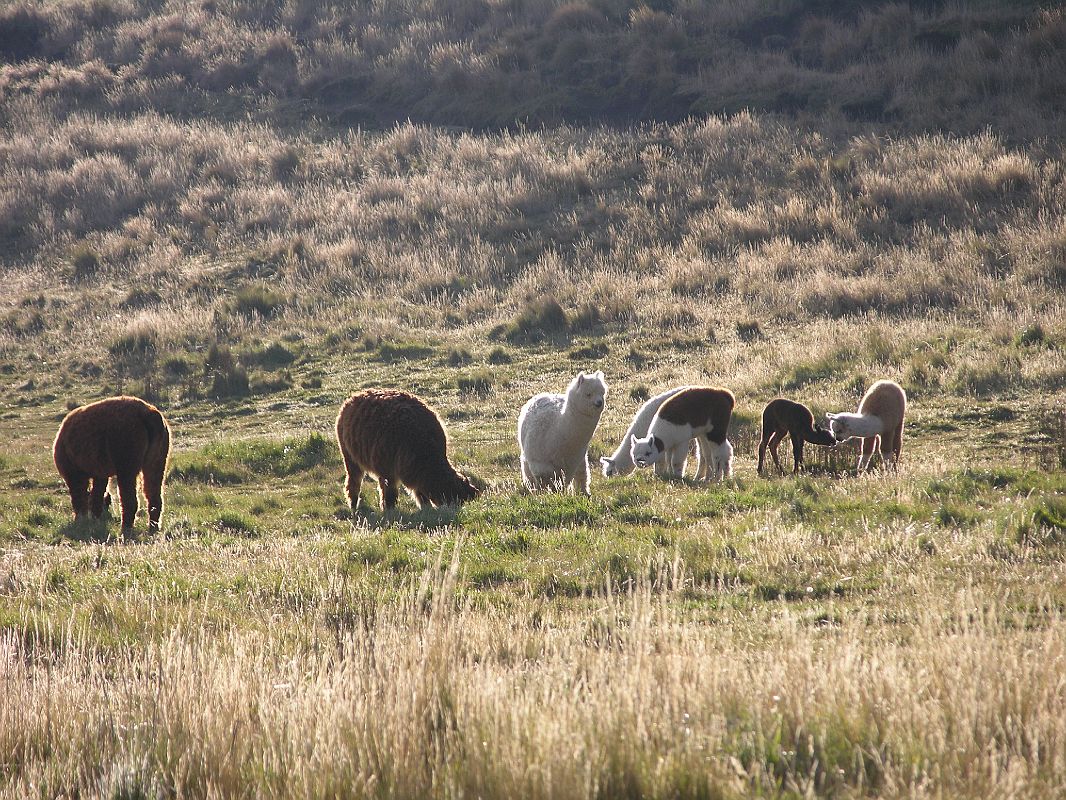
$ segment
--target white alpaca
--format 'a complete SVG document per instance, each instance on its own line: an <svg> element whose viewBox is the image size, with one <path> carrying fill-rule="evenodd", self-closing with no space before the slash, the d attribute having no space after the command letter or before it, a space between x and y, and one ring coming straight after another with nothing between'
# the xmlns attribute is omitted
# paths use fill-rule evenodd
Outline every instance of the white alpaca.
<svg viewBox="0 0 1066 800"><path fill-rule="evenodd" d="M708 448L709 452L710 470L713 474L713 480L721 480L732 477L733 469L733 445L726 439L722 444L716 445L711 444ZM708 474L705 477L709 480L712 476Z"/></svg>
<svg viewBox="0 0 1066 800"><path fill-rule="evenodd" d="M548 488L562 490L571 485L590 495L590 478L588 462L588 447L603 410L607 388L602 371L586 374L583 370L571 382L565 395L542 393L531 398L522 408L518 422L518 436L521 453L521 468L524 485L532 491Z"/></svg>
<svg viewBox="0 0 1066 800"><path fill-rule="evenodd" d="M630 475L635 468L630 451L632 438L645 436L655 415L662 403L686 387L675 387L649 399L640 407L617 449L610 457L600 457L603 475L607 478ZM670 450L664 459L655 464L656 474L667 476L683 476L686 462L689 452L690 443L686 442ZM698 457L697 466L697 474L706 459L702 440L697 438Z"/></svg>
<svg viewBox="0 0 1066 800"><path fill-rule="evenodd" d="M662 460L666 453L694 438L705 439L707 447L695 477L699 480L708 480L712 458L722 462L722 474L730 471L731 445L726 449L728 427L735 401L729 390L707 387L686 387L663 402L653 418L646 437L633 437L629 455L638 468L655 464Z"/></svg>
<svg viewBox="0 0 1066 800"><path fill-rule="evenodd" d="M907 399L905 392L897 383L887 380L879 380L870 387L859 404L858 413L845 412L826 415L832 434L839 442L855 437L862 438L862 447L856 470L861 471L870 465L875 448L879 450L885 464L897 469L902 449L902 438Z"/></svg>

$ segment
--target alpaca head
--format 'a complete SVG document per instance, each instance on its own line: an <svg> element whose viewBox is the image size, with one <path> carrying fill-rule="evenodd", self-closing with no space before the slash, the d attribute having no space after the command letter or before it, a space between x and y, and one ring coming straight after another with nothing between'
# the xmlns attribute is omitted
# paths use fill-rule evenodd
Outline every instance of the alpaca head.
<svg viewBox="0 0 1066 800"><path fill-rule="evenodd" d="M453 479L448 482L443 491L431 498L435 505L460 505L466 502L477 498L482 491L467 478L456 471Z"/></svg>
<svg viewBox="0 0 1066 800"><path fill-rule="evenodd" d="M630 450L632 460L636 466L641 468L655 464L661 460L665 451L665 446L662 440L655 436L649 435L643 438L633 437Z"/></svg>
<svg viewBox="0 0 1066 800"><path fill-rule="evenodd" d="M853 426L853 418L855 415L844 413L837 414L827 413L826 418L829 434L835 440L829 444L835 444L840 443L857 435Z"/></svg>
<svg viewBox="0 0 1066 800"><path fill-rule="evenodd" d="M715 457L718 467L728 476L732 474L734 454L734 448L730 441L727 439L717 446Z"/></svg>
<svg viewBox="0 0 1066 800"><path fill-rule="evenodd" d="M607 388L603 372L586 373L582 370L572 381L567 389L566 404L568 408L572 408L585 415L599 417L604 407Z"/></svg>
<svg viewBox="0 0 1066 800"><path fill-rule="evenodd" d="M600 460L603 476L607 478L613 477L619 473L613 458L605 457L601 457Z"/></svg>
<svg viewBox="0 0 1066 800"><path fill-rule="evenodd" d="M818 445L829 446L833 446L837 444L837 439L831 428L821 427L816 423L813 427L813 431L806 436L808 442Z"/></svg>

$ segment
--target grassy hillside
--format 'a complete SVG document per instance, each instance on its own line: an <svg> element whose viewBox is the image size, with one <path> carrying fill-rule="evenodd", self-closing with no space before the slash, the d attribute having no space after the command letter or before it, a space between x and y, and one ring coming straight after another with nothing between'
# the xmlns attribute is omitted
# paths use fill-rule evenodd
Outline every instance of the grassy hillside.
<svg viewBox="0 0 1066 800"><path fill-rule="evenodd" d="M152 4L100 1L6 4L0 13L0 413L0 797L175 797L1061 797L1066 788L1066 160L1062 148L1063 12L1020 4L485 2ZM611 386L591 456L612 452L641 400L673 384L726 385L736 394L734 479L711 486L638 474L610 481L594 474L592 498L529 494L521 488L514 420L525 399L597 367ZM49 448L67 409L121 391L157 401L175 430L162 534L116 542L117 520L74 524ZM415 390L437 407L449 430L453 460L486 489L479 500L457 509L349 512L331 425L347 393L374 384ZM900 472L854 475L855 447L807 448L808 475L758 477L755 469L760 409L779 392L824 411L853 410L865 387L881 376L900 381L911 397Z"/></svg>
<svg viewBox="0 0 1066 800"><path fill-rule="evenodd" d="M1056 4L966 2L962 3L810 2L804 0L701 3L684 0L559 2L555 0L427 0L399 3L301 2L297 0L209 0L195 4L138 0L67 0L62 3L19 0L0 13L0 58L16 64L0 72L0 92L72 108L82 104L124 112L151 110L188 116L227 116L236 111L264 112L284 120L314 115L345 124L376 125L401 120L488 128L580 122L675 121L694 114L733 113L748 108L845 123L876 123L911 132L946 127L973 134L989 126L1025 140L1061 131L1066 100L1066 17Z"/></svg>

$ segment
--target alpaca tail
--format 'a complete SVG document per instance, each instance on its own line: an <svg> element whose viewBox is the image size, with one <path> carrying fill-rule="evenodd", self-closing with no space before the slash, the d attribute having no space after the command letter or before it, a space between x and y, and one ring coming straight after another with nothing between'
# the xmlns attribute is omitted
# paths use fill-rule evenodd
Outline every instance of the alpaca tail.
<svg viewBox="0 0 1066 800"><path fill-rule="evenodd" d="M146 456L146 463L165 465L170 450L170 431L161 413L156 408L146 409L141 421L146 431L148 439L148 450Z"/></svg>

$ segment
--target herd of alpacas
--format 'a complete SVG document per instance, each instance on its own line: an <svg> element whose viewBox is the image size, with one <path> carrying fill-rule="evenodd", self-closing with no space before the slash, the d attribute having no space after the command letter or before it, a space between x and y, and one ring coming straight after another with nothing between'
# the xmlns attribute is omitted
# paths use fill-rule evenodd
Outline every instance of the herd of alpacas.
<svg viewBox="0 0 1066 800"><path fill-rule="evenodd" d="M368 389L351 395L342 405L336 423L336 434L346 470L346 492L353 513L360 505L360 487L365 474L377 478L383 512L395 508L401 484L420 507L462 504L479 496L481 490L453 467L447 456L447 436L439 416L420 398L399 389ZM68 487L76 520L88 514L99 519L111 501L106 487L114 476L120 493L122 534L131 533L138 508L136 481L140 474L148 507L148 532L158 532L163 505L162 489L171 443L171 429L158 408L134 396L108 398L74 409L62 420L53 448L55 465ZM663 477L681 477L694 439L697 456L696 480L725 479L733 474L733 447L726 437L735 402L732 392L720 387L680 386L654 396L641 406L614 453L600 459L604 478L623 476L648 465ZM522 407L517 423L522 482L531 491L568 489L589 494L592 486L587 452L605 406L608 387L602 372L579 372L563 394L540 393ZM803 468L803 443L831 446L855 437L863 440L857 470L868 468L876 448L886 465L897 466L901 454L906 394L897 383L880 379L864 394L856 413L826 414L827 427L818 426L810 409L796 401L775 397L763 409L758 471L762 475L767 448L779 472L783 471L776 449L786 435L791 438L794 457L793 474Z"/></svg>

